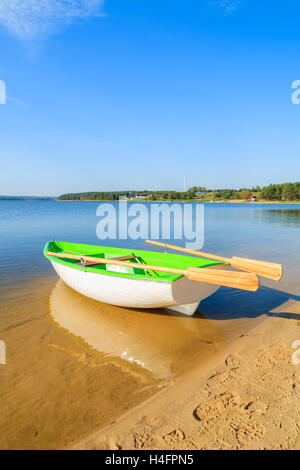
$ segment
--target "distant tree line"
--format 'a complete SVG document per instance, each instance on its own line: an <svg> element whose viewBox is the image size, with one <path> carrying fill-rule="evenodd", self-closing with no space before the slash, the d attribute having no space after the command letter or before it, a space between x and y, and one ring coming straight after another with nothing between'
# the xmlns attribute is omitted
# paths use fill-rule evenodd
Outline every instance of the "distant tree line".
<svg viewBox="0 0 300 470"><path fill-rule="evenodd" d="M64 194L58 197L59 200L100 200L117 201L121 197L134 198L138 195L144 195L146 199L155 201L156 200L192 199L195 197L195 193L190 190L186 192L170 191L155 191L153 192L146 190L142 191L124 191L102 192L95 192L73 193Z"/></svg>
<svg viewBox="0 0 300 470"><path fill-rule="evenodd" d="M273 184L263 187L260 194L260 199L275 200L300 200L300 182L294 182L296 183Z"/></svg>
<svg viewBox="0 0 300 470"><path fill-rule="evenodd" d="M261 190L260 185L252 188L242 188L238 190L234 189L223 189L207 190L201 187L202 191L197 191L196 194L201 193L197 196L203 199L207 199L208 198L212 200L228 200L232 199L233 200L238 199L245 200L249 199L251 195L255 195L257 197L260 190Z"/></svg>
<svg viewBox="0 0 300 470"><path fill-rule="evenodd" d="M59 196L58 200L89 200L102 201L100 200L117 201L121 197L134 198L139 195L143 195L145 199L150 201L167 200L190 200L194 199L207 200L249 200L253 195L258 200L283 200L287 201L300 200L300 182L293 183L273 184L264 187L256 186L249 188L242 188L238 190L234 189L211 189L207 190L204 186L192 186L189 190L184 192L174 191L150 191L146 190L142 191L121 191L70 193Z"/></svg>
<svg viewBox="0 0 300 470"><path fill-rule="evenodd" d="M0 195L0 200L24 200L28 201L35 200L53 200L56 198L52 197L28 196L8 196Z"/></svg>
<svg viewBox="0 0 300 470"><path fill-rule="evenodd" d="M204 192L206 191L206 187L198 186L194 186L190 188L189 191L196 192L194 193L200 192Z"/></svg>
<svg viewBox="0 0 300 470"><path fill-rule="evenodd" d="M212 200L226 200L235 199L248 200L251 196L255 196L256 199L265 200L282 200L289 201L300 200L300 182L293 183L272 184L262 187L259 186L255 186L251 188L242 188L238 190L232 189L222 189L210 190L206 191L199 196L204 199L210 198Z"/></svg>
<svg viewBox="0 0 300 470"><path fill-rule="evenodd" d="M61 200L109 200L113 201L114 200L118 200L120 196L125 196L130 197L131 192L83 192L81 193L70 193L61 195L58 199Z"/></svg>

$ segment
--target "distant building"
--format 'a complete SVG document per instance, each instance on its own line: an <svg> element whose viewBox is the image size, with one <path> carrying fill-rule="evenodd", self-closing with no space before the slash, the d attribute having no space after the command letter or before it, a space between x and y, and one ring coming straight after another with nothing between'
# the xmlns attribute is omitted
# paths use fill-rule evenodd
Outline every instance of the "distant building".
<svg viewBox="0 0 300 470"><path fill-rule="evenodd" d="M146 199L150 196L152 195L150 194L147 195L143 194L136 194L136 195L130 198L131 199Z"/></svg>

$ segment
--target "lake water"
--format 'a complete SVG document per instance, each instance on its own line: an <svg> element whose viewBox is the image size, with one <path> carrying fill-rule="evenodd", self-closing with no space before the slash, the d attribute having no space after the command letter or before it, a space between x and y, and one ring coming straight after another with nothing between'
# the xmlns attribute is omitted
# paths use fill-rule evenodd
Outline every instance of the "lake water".
<svg viewBox="0 0 300 470"><path fill-rule="evenodd" d="M98 428L111 422L124 412L151 396L186 370L187 366L194 367L250 329L288 301L300 300L300 206L272 204L233 204L211 203L205 204L205 240L203 251L229 256L235 255L283 263L284 275L280 283L264 279L258 292L252 293L222 287L213 295L200 304L199 310L193 318L168 314L162 310L144 312L105 305L86 298L73 291L57 279L50 264L42 255L44 244L51 239L156 250L141 240L99 240L96 235L98 202L18 201L0 201L0 339L6 343L6 365L0 363L0 448L54 448L67 446ZM127 350L130 360L125 360L121 353ZM182 244L178 239L170 243Z"/></svg>

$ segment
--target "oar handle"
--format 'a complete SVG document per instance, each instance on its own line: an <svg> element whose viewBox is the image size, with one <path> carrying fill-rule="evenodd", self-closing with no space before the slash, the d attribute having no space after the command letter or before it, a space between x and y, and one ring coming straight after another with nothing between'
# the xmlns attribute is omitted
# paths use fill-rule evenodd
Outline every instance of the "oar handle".
<svg viewBox="0 0 300 470"><path fill-rule="evenodd" d="M88 256L52 252L48 251L47 255L56 257L60 258L75 259L86 261L96 262L100 264L106 264L122 266L141 269L146 270L144 269L155 271L184 275L186 275L187 271L180 269L151 265L129 262L121 261L113 259L107 258L99 258Z"/></svg>
<svg viewBox="0 0 300 470"><path fill-rule="evenodd" d="M188 249L178 246L155 241L151 240L146 240L146 243L150 243L159 246L165 247L176 250L195 255L199 256L203 256L204 258L208 258L220 261L227 263L230 263L230 259L216 255L202 252Z"/></svg>
<svg viewBox="0 0 300 470"><path fill-rule="evenodd" d="M48 251L46 255L60 258L71 259L79 259L79 260L96 262L100 264L106 264L115 265L154 271L183 275L189 279L195 281L222 286L226 286L240 289L251 290L257 290L259 286L258 278L254 274L230 272L222 270L207 268L197 268L191 267L185 270L160 266L126 262L108 258L107 259L81 255L77 255L65 253L57 253Z"/></svg>

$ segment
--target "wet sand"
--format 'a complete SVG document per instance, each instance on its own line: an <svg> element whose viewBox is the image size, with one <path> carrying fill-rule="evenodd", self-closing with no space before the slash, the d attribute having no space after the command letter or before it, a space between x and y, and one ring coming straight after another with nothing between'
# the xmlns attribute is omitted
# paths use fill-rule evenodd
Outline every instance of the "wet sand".
<svg viewBox="0 0 300 470"><path fill-rule="evenodd" d="M0 337L6 344L7 354L6 365L1 365L0 434L0 449L56 449L67 445L75 439L88 434L106 424L112 422L115 418L152 395L158 382L151 379L146 373L134 371L115 363L113 359L95 356L80 339L73 337L55 325L49 311L49 294L57 282L57 278L53 277L26 287L16 296L12 294L1 307L0 328Z"/></svg>
<svg viewBox="0 0 300 470"><path fill-rule="evenodd" d="M78 443L74 448L85 449L171 449L175 450L218 449L228 450L247 449L300 449L300 302L289 301L278 309L276 316L269 318L210 359L206 364L179 378L175 383L124 416L113 425L107 427L85 440Z"/></svg>
<svg viewBox="0 0 300 470"><path fill-rule="evenodd" d="M236 313L224 321L216 309L204 304L204 314L199 312L195 317L189 317L161 310L145 311L124 309L107 305L88 299L73 291L55 276L50 276L29 282L25 286L7 290L1 293L0 338L6 343L7 363L0 365L1 374L0 425L0 449L48 449L67 448L109 425L162 390L167 389L190 370L205 366L207 362L264 319L267 313L255 316ZM220 294L223 301L223 309L234 308L234 303L240 304L241 298L237 294L236 301L226 289ZM243 303L252 304L248 297Z"/></svg>

